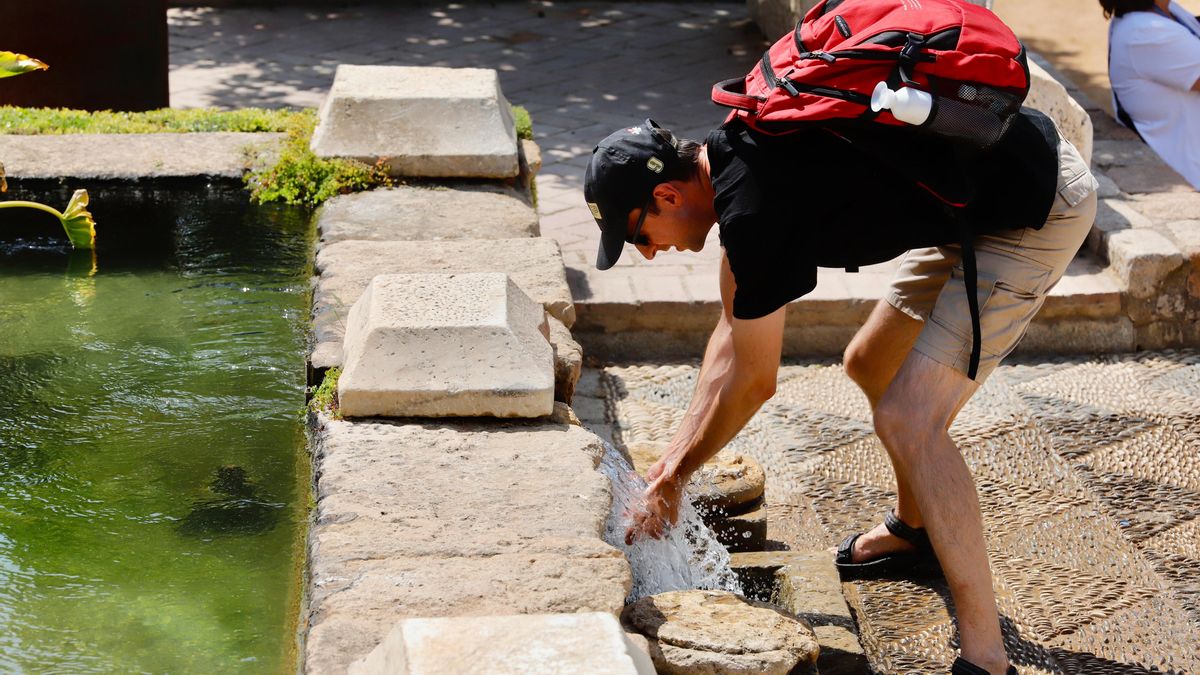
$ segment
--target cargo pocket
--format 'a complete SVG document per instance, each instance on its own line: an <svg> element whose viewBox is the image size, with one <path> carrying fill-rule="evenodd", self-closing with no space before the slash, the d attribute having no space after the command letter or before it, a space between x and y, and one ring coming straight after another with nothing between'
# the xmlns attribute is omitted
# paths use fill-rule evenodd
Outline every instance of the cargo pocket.
<svg viewBox="0 0 1200 675"><path fill-rule="evenodd" d="M1079 153L1073 145L1064 138L1060 137L1058 196L1062 198L1068 208L1074 208L1099 188L1098 182Z"/></svg>

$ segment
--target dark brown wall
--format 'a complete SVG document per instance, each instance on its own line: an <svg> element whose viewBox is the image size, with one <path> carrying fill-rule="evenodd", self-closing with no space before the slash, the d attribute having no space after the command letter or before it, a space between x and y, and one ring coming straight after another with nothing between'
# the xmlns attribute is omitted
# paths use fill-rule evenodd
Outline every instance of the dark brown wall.
<svg viewBox="0 0 1200 675"><path fill-rule="evenodd" d="M0 21L0 50L27 54L48 63L51 69L0 80L0 104L75 108L93 110L105 109L139 111L169 106L166 0L0 0L3 4L3 17Z"/></svg>

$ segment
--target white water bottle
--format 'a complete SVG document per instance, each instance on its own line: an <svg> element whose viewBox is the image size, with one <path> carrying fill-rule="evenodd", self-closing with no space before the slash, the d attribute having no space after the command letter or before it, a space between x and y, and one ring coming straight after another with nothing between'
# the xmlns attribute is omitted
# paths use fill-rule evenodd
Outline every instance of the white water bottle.
<svg viewBox="0 0 1200 675"><path fill-rule="evenodd" d="M932 95L927 92L908 87L901 88L897 92L889 89L886 82L880 82L874 90L871 99L871 109L875 112L886 109L891 111L892 115L897 119L908 124L920 125L926 122L931 114L933 101Z"/></svg>

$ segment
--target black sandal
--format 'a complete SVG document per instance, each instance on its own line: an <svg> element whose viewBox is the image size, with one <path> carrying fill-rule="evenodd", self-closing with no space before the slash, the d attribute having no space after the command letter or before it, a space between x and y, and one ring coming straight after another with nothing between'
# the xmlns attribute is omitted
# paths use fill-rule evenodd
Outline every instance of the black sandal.
<svg viewBox="0 0 1200 675"><path fill-rule="evenodd" d="M966 660L960 656L953 663L950 671L951 675L990 675L988 671ZM1006 672L1006 675L1018 675L1018 671L1011 664Z"/></svg>
<svg viewBox="0 0 1200 675"><path fill-rule="evenodd" d="M899 577L909 578L921 576L937 576L941 574L941 569L924 528L913 528L899 519L892 510L884 515L884 525L891 534L913 545L916 550L891 553L874 559L856 563L852 562L852 554L854 543L863 533L850 535L839 544L834 564L842 577L848 579L857 579Z"/></svg>

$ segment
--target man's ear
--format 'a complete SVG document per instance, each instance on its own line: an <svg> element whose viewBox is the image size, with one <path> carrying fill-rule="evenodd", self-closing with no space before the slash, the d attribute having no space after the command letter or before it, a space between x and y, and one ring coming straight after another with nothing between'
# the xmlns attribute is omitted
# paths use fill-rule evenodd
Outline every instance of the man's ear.
<svg viewBox="0 0 1200 675"><path fill-rule="evenodd" d="M675 185L670 182L665 182L655 186L652 194L658 202L678 207L682 202L682 193Z"/></svg>

